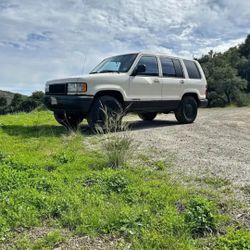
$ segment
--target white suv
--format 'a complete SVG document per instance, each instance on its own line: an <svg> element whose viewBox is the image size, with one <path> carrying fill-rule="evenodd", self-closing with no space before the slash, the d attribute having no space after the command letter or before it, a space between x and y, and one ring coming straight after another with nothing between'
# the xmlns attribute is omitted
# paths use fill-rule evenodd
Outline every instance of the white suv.
<svg viewBox="0 0 250 250"><path fill-rule="evenodd" d="M139 117L144 120L152 120L156 117L157 113L165 113L174 112L177 120L181 123L192 123L195 119L197 115L197 108L203 106L207 105L206 93L207 87L207 83L202 69L199 63L194 60L188 60L170 56L164 54L146 53L134 53L115 56L105 59L91 71L88 75L53 80L46 82L45 99L45 104L50 110L54 111L54 116L59 123L69 125L74 128L86 117L90 126L93 130L96 125L102 126L105 122L106 117L103 113L105 109L112 115L125 111L138 113Z"/></svg>

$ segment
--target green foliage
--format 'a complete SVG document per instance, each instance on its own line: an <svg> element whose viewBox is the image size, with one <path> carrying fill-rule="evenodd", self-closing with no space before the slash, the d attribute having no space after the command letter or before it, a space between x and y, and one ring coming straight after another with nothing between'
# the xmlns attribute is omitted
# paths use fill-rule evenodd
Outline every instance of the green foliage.
<svg viewBox="0 0 250 250"><path fill-rule="evenodd" d="M250 38L249 34L246 40L239 48L235 47L231 48L224 53L215 53L211 51L206 55L202 56L199 60L207 78L208 86L208 98L210 107L222 107L228 104L234 103L238 106L247 106L249 103L249 99L245 93L246 91L250 93L250 58L249 54Z"/></svg>
<svg viewBox="0 0 250 250"><path fill-rule="evenodd" d="M229 229L226 235L219 237L216 245L215 249L222 250L249 250L250 248L250 232L243 229L238 230L234 229Z"/></svg>
<svg viewBox="0 0 250 250"><path fill-rule="evenodd" d="M53 249L57 247L58 245L64 241L64 237L61 235L59 231L55 231L48 233L43 239L39 240L32 244L31 250L38 250L47 248L48 249Z"/></svg>
<svg viewBox="0 0 250 250"><path fill-rule="evenodd" d="M241 45L239 48L241 55L247 57L245 58L249 58L250 54L250 34L249 34L246 39L244 43L242 44Z"/></svg>
<svg viewBox="0 0 250 250"><path fill-rule="evenodd" d="M7 99L4 97L0 97L0 107L3 107L7 105Z"/></svg>
<svg viewBox="0 0 250 250"><path fill-rule="evenodd" d="M108 186L109 190L119 193L120 193L125 190L128 184L128 179L124 175L117 173L119 174L116 174L110 177L110 179L108 181Z"/></svg>
<svg viewBox="0 0 250 250"><path fill-rule="evenodd" d="M41 91L35 91L37 92L33 92L31 96L27 97L17 93L18 94L14 94L14 95L10 104L11 105L6 105L7 103L7 99L3 104L5 105L1 105L1 99L3 102L3 96L0 100L0 107L3 106L5 107L1 108L0 113L6 114L6 113L25 112L30 112L35 109L39 107L43 106L43 101L44 93Z"/></svg>
<svg viewBox="0 0 250 250"><path fill-rule="evenodd" d="M215 219L214 217L212 203L202 198L197 198L190 200L190 201L187 206L187 209L185 215L185 220L191 230L192 235L195 237L204 236L204 235L212 233L216 231Z"/></svg>
<svg viewBox="0 0 250 250"><path fill-rule="evenodd" d="M14 249L21 250L28 250L26 249L33 250L50 249L54 249L56 248L62 243L65 241L65 237L63 237L59 230L55 230L48 233L45 236L40 239L33 241L35 240L30 241L28 237L24 237L20 239L18 239L14 245Z"/></svg>

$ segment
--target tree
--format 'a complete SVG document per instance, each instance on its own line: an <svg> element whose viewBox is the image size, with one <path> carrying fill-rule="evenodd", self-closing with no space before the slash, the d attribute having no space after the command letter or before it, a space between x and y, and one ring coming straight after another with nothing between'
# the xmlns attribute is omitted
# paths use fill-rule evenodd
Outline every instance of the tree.
<svg viewBox="0 0 250 250"><path fill-rule="evenodd" d="M37 92L33 92L31 96L32 99L37 101L41 103L43 102L44 94L42 91L35 91Z"/></svg>
<svg viewBox="0 0 250 250"><path fill-rule="evenodd" d="M240 45L239 50L240 54L245 57L249 59L250 59L249 56L250 58L250 34L249 34L246 39L244 43Z"/></svg>
<svg viewBox="0 0 250 250"><path fill-rule="evenodd" d="M247 81L239 76L236 67L242 60L240 56L237 48L232 48L223 54L221 53L213 53L212 51L207 55L203 56L199 61L202 66L208 81L208 98L210 106L224 106L225 104L229 104L233 101L240 104L239 100L242 96L242 91L246 89L247 85Z"/></svg>
<svg viewBox="0 0 250 250"><path fill-rule="evenodd" d="M0 107L3 107L7 105L7 99L4 97L0 97Z"/></svg>
<svg viewBox="0 0 250 250"><path fill-rule="evenodd" d="M19 111L20 106L24 99L24 97L20 94L14 94L14 96L12 100L11 105L10 105L12 110L15 112L15 111Z"/></svg>
<svg viewBox="0 0 250 250"><path fill-rule="evenodd" d="M213 74L208 78L208 82L210 91L214 91L220 95L220 96L225 97L227 104L231 104L232 100L237 100L237 99L240 94L242 90L246 89L247 85L247 81L243 79L238 76L237 75L237 71L228 65L227 65L223 67L215 67L213 70Z"/></svg>
<svg viewBox="0 0 250 250"><path fill-rule="evenodd" d="M27 98L21 103L19 107L19 111L26 112L30 112L35 109L39 105L37 101L36 101L30 97Z"/></svg>

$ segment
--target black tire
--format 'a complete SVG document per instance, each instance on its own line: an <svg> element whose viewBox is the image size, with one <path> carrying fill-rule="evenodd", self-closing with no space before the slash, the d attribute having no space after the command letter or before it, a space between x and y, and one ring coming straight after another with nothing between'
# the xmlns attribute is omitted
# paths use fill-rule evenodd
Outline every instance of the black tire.
<svg viewBox="0 0 250 250"><path fill-rule="evenodd" d="M54 112L54 116L57 122L62 125L67 129L72 130L76 130L81 122L82 122L83 118L84 117L76 114L58 113Z"/></svg>
<svg viewBox="0 0 250 250"><path fill-rule="evenodd" d="M175 112L175 116L179 123L183 124L192 123L196 119L197 113L197 109L198 107L197 102L194 97L190 96L187 96L183 98L178 108Z"/></svg>
<svg viewBox="0 0 250 250"><path fill-rule="evenodd" d="M87 116L87 120L90 128L93 132L105 132L111 132L119 129L121 125L121 121L123 112L123 109L121 104L116 98L107 95L107 96L96 97Z"/></svg>
<svg viewBox="0 0 250 250"><path fill-rule="evenodd" d="M150 121L154 120L154 119L157 115L157 113L155 112L148 112L146 113L138 113L138 115L142 120L146 121Z"/></svg>

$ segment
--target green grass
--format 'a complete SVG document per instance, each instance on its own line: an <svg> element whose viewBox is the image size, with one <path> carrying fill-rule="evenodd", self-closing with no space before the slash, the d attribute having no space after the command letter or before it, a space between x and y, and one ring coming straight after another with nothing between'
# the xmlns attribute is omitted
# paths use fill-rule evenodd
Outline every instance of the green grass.
<svg viewBox="0 0 250 250"><path fill-rule="evenodd" d="M75 134L67 132L64 128L56 124L50 112L43 111L29 114L20 114L0 116L0 248L27 249L52 249L67 241L67 237L60 235L61 231L65 230L69 231L68 238L73 235L88 236L94 239L98 237L107 237L111 239L122 238L126 244L131 244L132 249L200 249L202 239L217 238L221 240L218 244L224 244L222 239L216 236L224 217L219 214L216 204L203 197L199 197L191 191L176 184L168 173L169 164L163 161L151 162L149 166L141 166L127 165L118 169L110 168L105 155L98 146L102 140L102 135L93 136L81 131ZM40 227L52 228L50 232L43 237L32 240L27 236L27 232ZM244 237L250 237L246 233ZM218 243L216 239L214 245Z"/></svg>

